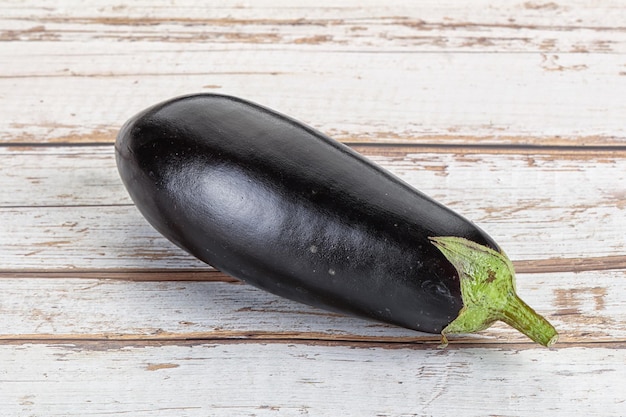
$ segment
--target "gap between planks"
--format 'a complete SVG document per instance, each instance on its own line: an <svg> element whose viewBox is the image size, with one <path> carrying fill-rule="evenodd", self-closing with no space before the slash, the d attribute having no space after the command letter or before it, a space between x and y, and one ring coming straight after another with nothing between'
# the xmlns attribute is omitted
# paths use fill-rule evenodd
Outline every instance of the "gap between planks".
<svg viewBox="0 0 626 417"><path fill-rule="evenodd" d="M86 270L61 270L57 271L43 270L0 270L0 279L42 279L72 278L81 279L104 279L125 281L152 282L175 281L208 282L221 282L237 284L241 284L241 281L219 271L206 268L208 269L174 269L170 270L164 269L112 270L100 269Z"/></svg>
<svg viewBox="0 0 626 417"><path fill-rule="evenodd" d="M517 154L547 154L562 155L587 153L591 156L601 156L626 157L626 138L611 136L586 136L567 140L560 136L534 137L500 136L444 135L406 136L391 132L379 132L373 137L354 137L340 134L322 133L361 153L366 154L390 154L417 151L428 153L467 153L476 154L481 153L490 154L494 153ZM0 142L0 150L5 149L14 152L19 152L39 149L88 148L101 148L114 147L117 130L108 135L111 140L103 140L99 137L95 140L90 136L85 137L81 135L65 137L43 142L21 141L20 140ZM572 146L572 139L579 143Z"/></svg>
<svg viewBox="0 0 626 417"><path fill-rule="evenodd" d="M529 340L522 342L518 340L511 342L499 339L487 339L459 336L449 339L449 345L441 348L439 335L431 335L413 338L375 338L363 336L335 336L327 334L303 333L260 333L234 333L230 335L201 334L193 335L168 334L151 336L125 335L77 335L73 334L63 335L0 335L0 346L34 344L75 345L87 350L110 350L131 347L168 346L193 346L210 344L229 345L254 344L280 344L314 346L331 346L364 349L376 348L389 349L434 350L460 350L470 348L487 348L511 350L532 350L537 349L556 350L574 347L619 349L626 349L626 340L614 339L608 340L582 341L574 339L559 341L549 348L544 348Z"/></svg>
<svg viewBox="0 0 626 417"><path fill-rule="evenodd" d="M216 269L201 269L183 268L181 269L130 269L126 270L112 269L60 270L59 271L38 269L22 270L0 270L0 279L28 278L45 278L108 279L112 280L158 282L171 281L220 282L237 284L242 282ZM548 259L512 261L517 274L528 274L619 270L626 270L626 255L582 258L554 258Z"/></svg>

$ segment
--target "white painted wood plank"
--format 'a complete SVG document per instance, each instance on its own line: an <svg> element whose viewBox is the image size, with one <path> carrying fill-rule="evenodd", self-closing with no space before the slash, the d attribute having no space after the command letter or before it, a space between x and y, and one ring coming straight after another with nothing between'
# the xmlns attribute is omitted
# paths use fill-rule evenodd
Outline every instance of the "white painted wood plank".
<svg viewBox="0 0 626 417"><path fill-rule="evenodd" d="M591 154L581 153L468 153L459 149L444 153L411 149L361 148L371 159L422 191L476 222L495 238L515 261L558 258L623 257L626 251L626 157L623 153L611 152ZM132 204L118 176L112 146L68 148L0 149L0 226L0 258L4 260L1 269L25 269L180 268L204 266L167 241L149 226Z"/></svg>
<svg viewBox="0 0 626 417"><path fill-rule="evenodd" d="M84 41L103 40L167 42L186 43L208 41L214 44L266 44L305 47L311 44L342 48L385 49L415 48L422 50L513 51L623 52L626 41L623 5L619 0L599 3L587 0L569 2L565 4L554 3L471 1L427 1L423 2L399 1L392 4L379 0L360 2L352 0L341 2L257 2L245 4L234 1L220 1L205 5L190 1L169 4L109 2L105 5L97 1L66 1L61 4L42 7L39 1L20 2L3 6L4 39L15 41Z"/></svg>
<svg viewBox="0 0 626 417"><path fill-rule="evenodd" d="M0 339L134 339L239 338L243 337L278 338L420 341L439 342L438 337L360 319L329 313L275 296L247 285L219 282L144 282L67 278L28 278L27 274L19 278L3 277L0 281ZM626 341L626 307L622 301L623 288L626 282L626 270L590 271L578 273L557 273L519 274L518 279L518 294L546 318L559 330L561 343ZM532 343L514 329L500 324L478 334L459 338L463 341L509 343ZM460 337L451 337L452 343Z"/></svg>
<svg viewBox="0 0 626 417"><path fill-rule="evenodd" d="M4 412L10 415L81 416L171 416L173 412L178 416L352 416L469 416L502 415L529 416L547 412L555 416L623 416L626 397L622 382L626 379L626 349L574 347L554 350L538 349L527 350L474 348L453 350L359 348L336 346L311 346L296 344L201 344L189 346L161 346L115 347L102 343L94 345L0 345L2 361L0 401Z"/></svg>
<svg viewBox="0 0 626 417"><path fill-rule="evenodd" d="M117 207L56 207L0 209L0 223L4 232L0 236L0 256L3 260L2 270L56 270L60 269L145 268L149 269L198 267L203 265L176 247L149 226L133 205ZM616 257L623 256L625 246L623 209L607 207L579 209L573 219L563 219L563 212L558 209L534 212L530 218L512 217L505 220L479 222L480 226L493 236L514 261L568 258L580 259L611 256ZM553 223L561 219L564 223Z"/></svg>
<svg viewBox="0 0 626 417"><path fill-rule="evenodd" d="M8 3L0 14L0 58L0 110L4 116L0 124L0 142L111 141L117 128L129 116L149 105L175 95L201 91L218 91L250 98L302 119L345 141L491 142L522 143L623 144L626 85L626 34L623 5L619 1L598 3L587 0L569 4L465 2L399 2L392 5L379 0L366 5L351 1L341 5L245 4L226 2L208 8L185 2L159 7L151 4L80 2L80 7L71 2L43 7L37 1Z"/></svg>
<svg viewBox="0 0 626 417"><path fill-rule="evenodd" d="M68 269L72 270L88 268L100 269L104 268L139 269L205 267L205 265L176 247L151 228L134 206L99 206L95 207L43 207L38 209L22 208L0 209L0 223L2 230L0 237L0 255L3 270L30 270L35 269L51 271Z"/></svg>
<svg viewBox="0 0 626 417"><path fill-rule="evenodd" d="M0 148L0 207L34 207L57 206L103 206L132 204L117 171L113 146L67 147L58 147L46 148Z"/></svg>
<svg viewBox="0 0 626 417"><path fill-rule="evenodd" d="M46 51L24 54L20 45L8 43L13 50L0 52L10 64L0 67L0 109L4 115L0 125L0 141L5 142L112 142L121 124L143 108L174 96L205 91L236 95L258 102L304 121L341 140L354 142L378 141L448 143L623 144L626 137L623 116L626 112L626 77L620 74L626 70L626 59L623 55L576 54L552 58L537 54L408 54L278 51L213 51L205 49L143 52L140 45L87 44L81 47L52 44L41 45ZM23 68L33 68L36 72L31 75Z"/></svg>

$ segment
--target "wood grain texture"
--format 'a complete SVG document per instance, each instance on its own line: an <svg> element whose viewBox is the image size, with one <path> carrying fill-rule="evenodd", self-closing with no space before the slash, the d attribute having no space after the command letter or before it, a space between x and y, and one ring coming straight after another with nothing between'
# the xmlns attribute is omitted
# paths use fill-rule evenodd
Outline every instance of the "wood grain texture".
<svg viewBox="0 0 626 417"><path fill-rule="evenodd" d="M6 58L0 71L1 110L0 143L81 142L111 142L119 125L130 115L151 104L181 94L208 91L240 95L295 116L346 142L448 143L518 143L623 146L626 85L625 31L619 2L607 2L600 6L586 0L568 4L523 2L500 5L479 1L460 4L456 1L415 3L344 2L342 6L313 3L295 6L288 2L242 5L236 2L222 2L217 6L203 7L194 2L180 2L168 7L127 3L67 2L66 6L40 7L36 1L4 4L0 19L0 54Z"/></svg>
<svg viewBox="0 0 626 417"><path fill-rule="evenodd" d="M345 142L438 143L503 143L547 145L594 145L623 146L626 135L622 122L626 109L621 93L626 93L626 77L619 74L626 64L622 55L568 55L560 59L560 65L587 67L579 71L549 70L544 68L546 58L539 54L459 54L365 53L284 51L263 50L214 52L203 50L166 53L162 52L114 51L120 47L103 44L98 57L74 62L86 54L99 54L94 48L76 52L79 57L62 62L59 76L33 75L24 79L0 78L0 87L5 97L1 110L6 114L0 136L2 143L79 142L112 142L119 127L129 116L150 105L174 96L199 92L214 92L242 96L298 118ZM23 57L12 51L3 53L20 68L36 68L54 44L40 54ZM159 75L145 61L178 66ZM103 68L111 65L110 75L104 76L89 73ZM63 68L75 68L86 75L64 74ZM135 63L127 63L135 53L144 57ZM95 62L96 68L80 69Z"/></svg>
<svg viewBox="0 0 626 417"><path fill-rule="evenodd" d="M537 409L559 416L618 416L623 413L626 397L621 385L626 377L626 349L601 347L591 350L579 347L552 350L505 348L423 349L366 347L362 348L292 344L205 343L186 345L150 345L115 348L86 343L34 344L0 346L4 370L0 400L6 413L54 416L103 416L132 414L138 416L307 416L359 415L379 417L449 415L483 416L488 415L537 415ZM73 397L72 408L67 405L68 392Z"/></svg>
<svg viewBox="0 0 626 417"><path fill-rule="evenodd" d="M623 382L626 378L626 129L626 5L622 0L551 2L359 0L305 2L291 0L134 2L7 0L0 2L0 359L0 408L5 415L30 416L387 416L624 416L626 409ZM173 96L198 92L214 92L241 96L287 113L344 142L414 186L480 224L504 247L516 265L519 294L555 324L562 338L551 350L536 346L503 324L473 335L458 335L446 350L437 349L438 337L334 314L285 300L242 284L187 255L155 232L137 212L118 178L111 146L122 123L139 110Z"/></svg>
<svg viewBox="0 0 626 417"><path fill-rule="evenodd" d="M491 234L509 254L526 271L570 270L567 264L578 264L580 269L626 269L626 175L626 151L509 150L492 149L393 147L388 146L362 147L356 149L413 186L476 222ZM112 146L65 147L58 146L41 148L0 148L0 185L5 193L0 205L0 219L6 231L0 236L0 255L4 260L1 270L8 270L136 268L158 269L199 267L203 265L172 245L151 228L132 204L118 176Z"/></svg>
<svg viewBox="0 0 626 417"><path fill-rule="evenodd" d="M0 340L127 340L142 339L151 340L220 339L245 338L287 340L302 340L420 342L439 343L439 337L327 312L283 299L246 285L231 282L209 281L204 282L109 280L75 276L66 278L58 277L35 278L24 275L18 277L0 277L0 288L3 298L0 307L3 317ZM538 311L547 316L560 332L560 344L622 341L626 341L626 308L621 298L621 289L626 283L626 269L606 272L519 274L517 291ZM502 324L476 335L450 338L455 342L492 343L531 343L524 336Z"/></svg>
<svg viewBox="0 0 626 417"><path fill-rule="evenodd" d="M533 2L510 2L499 4L482 0L459 3L455 1L426 1L416 4L410 0L396 1L392 5L378 0L333 2L329 1L295 3L287 1L258 1L248 5L235 1L224 1L206 6L193 1L179 1L169 6L157 6L148 2L109 2L105 5L96 1L67 1L56 7L42 7L38 1L6 1L1 8L5 22L3 39L14 41L144 41L162 44L195 44L209 41L219 46L248 44L279 45L284 48L324 45L347 50L364 50L387 51L392 49L427 51L525 52L530 51L586 53L593 52L623 52L626 36L621 13L623 5L620 1L605 1L600 4L586 0L571 1L566 4Z"/></svg>

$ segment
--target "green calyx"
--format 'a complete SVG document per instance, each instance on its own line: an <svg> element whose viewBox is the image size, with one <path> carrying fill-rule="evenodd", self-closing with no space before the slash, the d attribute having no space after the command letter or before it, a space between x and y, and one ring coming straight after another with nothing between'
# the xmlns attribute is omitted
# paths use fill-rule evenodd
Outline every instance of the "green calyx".
<svg viewBox="0 0 626 417"><path fill-rule="evenodd" d="M463 333L472 333L486 329L496 321L500 320L515 328L536 342L548 348L558 340L558 334L552 325L517 296L515 288L515 273L511 262L505 254L463 238L449 236L429 238L456 269L459 275L463 306L458 315L441 333L443 346L448 345L446 334Z"/></svg>

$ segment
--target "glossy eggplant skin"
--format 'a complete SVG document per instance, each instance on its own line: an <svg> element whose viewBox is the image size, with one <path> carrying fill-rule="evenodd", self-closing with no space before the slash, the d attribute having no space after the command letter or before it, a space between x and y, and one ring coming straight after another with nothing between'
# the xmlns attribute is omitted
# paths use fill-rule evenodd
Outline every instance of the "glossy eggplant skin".
<svg viewBox="0 0 626 417"><path fill-rule="evenodd" d="M232 276L273 293L307 304L426 332L438 333L457 317L463 305L458 274L454 267L428 239L434 236L459 236L499 251L497 244L474 224L425 195L344 145L297 121L261 106L235 97L210 94L201 94L176 98L150 108L135 116L124 125L116 141L117 165L124 183L138 209L157 230L177 245L203 261Z"/></svg>

